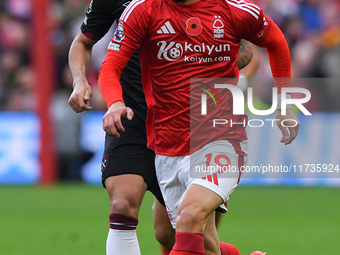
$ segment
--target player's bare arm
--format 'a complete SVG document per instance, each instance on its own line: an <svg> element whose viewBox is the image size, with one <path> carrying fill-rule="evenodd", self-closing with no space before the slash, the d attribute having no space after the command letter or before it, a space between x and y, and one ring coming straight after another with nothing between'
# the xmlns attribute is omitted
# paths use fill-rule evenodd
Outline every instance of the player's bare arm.
<svg viewBox="0 0 340 255"><path fill-rule="evenodd" d="M70 48L69 55L69 65L71 72L73 80L73 91L68 101L69 104L74 111L78 113L87 110L91 110L92 108L89 101L92 94L92 90L86 78L86 74L89 68L91 61L91 54L92 48L96 41L88 38L80 31L79 31L72 43Z"/></svg>
<svg viewBox="0 0 340 255"><path fill-rule="evenodd" d="M240 50L239 55L237 60L237 64L239 69L240 70L247 66L251 61L253 57L253 46L250 42L243 39L242 38L240 45Z"/></svg>

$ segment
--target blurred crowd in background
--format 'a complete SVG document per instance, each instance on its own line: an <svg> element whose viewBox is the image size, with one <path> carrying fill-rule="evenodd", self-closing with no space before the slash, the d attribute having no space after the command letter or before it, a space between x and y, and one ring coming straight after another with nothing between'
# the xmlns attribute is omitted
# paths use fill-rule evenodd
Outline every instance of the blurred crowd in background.
<svg viewBox="0 0 340 255"><path fill-rule="evenodd" d="M292 77L297 79L291 80L294 86L307 88L312 94L311 100L306 104L306 108L310 111L340 112L340 100L337 99L340 92L340 86L339 82L340 74L340 0L255 0L254 2L259 4L268 16L272 18L284 33L290 49L292 61ZM268 59L264 50L258 50L260 65L255 77L271 77ZM267 87L265 91L260 89L257 95L263 102L270 103L271 99L271 95ZM314 78L312 79L299 79L301 78Z"/></svg>
<svg viewBox="0 0 340 255"><path fill-rule="evenodd" d="M32 111L37 107L35 98L35 79L31 64L32 62L30 46L34 41L34 34L31 33L31 25L32 7L31 0L4 0L0 2L0 106L0 110L19 111ZM50 36L54 49L56 81L54 85L57 97L64 93L69 95L72 90L72 80L67 63L68 50L75 35L79 29L89 4L89 0L51 0L49 25L52 31ZM92 67L89 74L89 80L95 88L99 65ZM95 109L102 110L104 106L99 98L98 106L96 99L93 103ZM97 97L96 88L94 100Z"/></svg>
<svg viewBox="0 0 340 255"><path fill-rule="evenodd" d="M313 78L301 85L312 91L312 99L307 107L311 111L340 111L340 86L339 82L340 74L340 0L252 0L263 8L266 14L272 18L284 32L291 51L292 59L292 78ZM0 0L0 111L34 111L37 107L35 96L35 75L32 68L31 46L35 39L31 31L32 4L30 0ZM86 0L51 0L49 24L52 30L50 36L54 49L56 80L54 86L55 92L51 105L51 112L55 123L56 143L58 153L64 156L67 163L69 158L77 158L76 164L80 164L88 159L92 155L87 152L82 151L79 144L79 135L81 115L73 113L67 102L68 98L72 91L72 80L68 66L68 51L74 37L79 30L90 1ZM95 52L93 59L93 63L88 74L88 80L93 89L91 104L94 110L107 110L97 86L97 77L101 62L105 55L108 41L112 33L112 30L105 40L94 48ZM254 48L254 58L258 63L255 73L251 76L262 78L271 76L268 59L264 49ZM270 104L271 96L271 91L267 89L268 85L263 84L263 91L260 82L259 89L260 93L255 94L264 102ZM74 178L79 178L79 173L74 173ZM68 129L68 136L63 130ZM77 153L76 157L71 153Z"/></svg>

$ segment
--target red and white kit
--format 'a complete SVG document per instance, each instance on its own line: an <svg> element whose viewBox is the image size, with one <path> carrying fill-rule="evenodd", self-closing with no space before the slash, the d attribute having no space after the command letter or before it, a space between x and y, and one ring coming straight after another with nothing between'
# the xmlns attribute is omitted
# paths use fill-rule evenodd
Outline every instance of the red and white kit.
<svg viewBox="0 0 340 255"><path fill-rule="evenodd" d="M232 158L232 165L239 167L246 155L244 143L247 138L245 128L241 125L234 127L219 129L211 136L211 126L202 124L194 130L201 133L199 145L194 150L190 149L190 93L194 88L190 86L190 78L237 78L239 74L237 61L241 38L245 39L257 45L267 49L274 78L289 78L291 70L289 50L282 33L273 21L262 12L261 8L251 2L240 0L200 0L195 3L187 5L176 3L170 0L135 0L126 9L119 20L117 29L109 46L108 52L100 72L99 83L104 98L108 106L117 101L123 101L121 87L119 81L120 74L125 64L134 51L139 48L142 67L142 79L148 107L147 129L149 146L159 155L163 155L162 162L157 162L160 157L156 157L157 172L164 171L175 174L178 169L178 159L172 167L166 163L166 169L161 169L165 163L163 156L183 158L193 152L198 152L204 146L219 141L226 141L231 147L216 153L224 153L227 157ZM203 182L199 181L201 186L207 183L208 188L213 190L226 201L238 182L238 178L234 178L233 182L228 181L215 183L207 179ZM227 109L228 115L224 119L231 119L235 122L242 122L247 116L232 115L232 100L230 92L222 98L223 104ZM158 176L162 192L167 205L169 200L163 180ZM185 189L192 181L189 176L188 182L178 179L178 183L185 183ZM206 153L202 153L201 161L207 162ZM289 84L281 83L277 86L288 86ZM176 174L181 179L182 174Z"/></svg>

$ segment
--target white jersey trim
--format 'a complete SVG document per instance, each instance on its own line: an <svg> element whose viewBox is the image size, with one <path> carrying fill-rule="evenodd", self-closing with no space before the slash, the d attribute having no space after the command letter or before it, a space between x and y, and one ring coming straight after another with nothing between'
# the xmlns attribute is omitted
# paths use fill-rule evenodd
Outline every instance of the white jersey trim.
<svg viewBox="0 0 340 255"><path fill-rule="evenodd" d="M121 19L125 22L126 22L131 13L134 9L135 8L140 4L146 1L144 0L135 0L133 1L132 1L124 11L122 14L120 19Z"/></svg>
<svg viewBox="0 0 340 255"><path fill-rule="evenodd" d="M240 3L245 4L251 6L255 8L259 11L261 10L261 8L255 4L247 2L246 2L243 0L229 0L231 1Z"/></svg>
<svg viewBox="0 0 340 255"><path fill-rule="evenodd" d="M231 5L249 13L256 19L258 19L260 14L260 10L262 10L257 6L253 4L247 3L245 1L239 0L241 1L233 0L226 0L227 3Z"/></svg>

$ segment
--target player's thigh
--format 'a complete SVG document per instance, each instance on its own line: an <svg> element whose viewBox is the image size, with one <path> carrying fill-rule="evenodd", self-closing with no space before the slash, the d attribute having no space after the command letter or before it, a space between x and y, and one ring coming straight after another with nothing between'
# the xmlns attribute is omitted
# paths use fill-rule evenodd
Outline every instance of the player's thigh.
<svg viewBox="0 0 340 255"><path fill-rule="evenodd" d="M141 145L127 144L106 150L105 151L102 163L102 178L104 187L106 187L109 195L111 206L111 212L116 213L122 213L130 215L130 213L124 212L130 208L134 209L134 217L138 211L148 185L155 179L154 156L154 152Z"/></svg>
<svg viewBox="0 0 340 255"><path fill-rule="evenodd" d="M186 160L186 157L173 157L162 155L156 155L155 163L156 167L156 172L159 185L161 191L163 196L168 216L173 228L176 229L177 214L177 210L179 202L186 188L184 184L188 181L184 174L181 170L182 163Z"/></svg>
<svg viewBox="0 0 340 255"><path fill-rule="evenodd" d="M107 189L110 201L112 213L116 213L131 214L127 211L134 211L132 216L136 217L136 212L137 214L141 205L147 186L142 176L134 174L125 174L123 175L111 176L105 180L106 189Z"/></svg>
<svg viewBox="0 0 340 255"><path fill-rule="evenodd" d="M196 184L204 187L212 191L218 195L223 199L223 203L226 202L231 194L237 186L242 175L242 167L246 163L247 155L247 142L245 141L240 143L232 142L225 140L213 142L204 147L200 150L191 155L190 166L191 172L190 184Z"/></svg>
<svg viewBox="0 0 340 255"><path fill-rule="evenodd" d="M164 205L162 205L155 197L154 202L153 208L154 214L154 226L155 236L158 242L166 248L166 249L171 250L175 242L175 231L172 226L168 217L168 214L166 209Z"/></svg>

